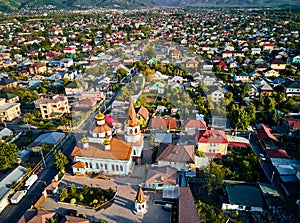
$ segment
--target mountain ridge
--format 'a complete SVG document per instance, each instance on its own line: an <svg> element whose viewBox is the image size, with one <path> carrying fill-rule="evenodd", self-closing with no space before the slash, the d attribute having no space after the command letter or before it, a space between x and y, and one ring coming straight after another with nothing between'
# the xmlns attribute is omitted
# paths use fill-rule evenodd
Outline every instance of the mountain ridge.
<svg viewBox="0 0 300 223"><path fill-rule="evenodd" d="M52 0L50 5L48 0L0 0L0 11L6 12L17 11L25 8L30 9L42 8L45 9L49 8L54 9L75 9L96 7L113 8L117 8L126 9L151 7L164 6L183 7L181 6L194 7L292 7L299 6L298 0Z"/></svg>

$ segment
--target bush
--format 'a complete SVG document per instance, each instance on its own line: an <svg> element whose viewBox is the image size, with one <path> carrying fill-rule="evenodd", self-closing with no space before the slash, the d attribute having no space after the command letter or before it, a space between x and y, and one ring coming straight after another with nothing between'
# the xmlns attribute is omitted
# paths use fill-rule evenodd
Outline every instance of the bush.
<svg viewBox="0 0 300 223"><path fill-rule="evenodd" d="M75 204L76 203L76 199L74 198L73 197L70 201L70 204Z"/></svg>
<svg viewBox="0 0 300 223"><path fill-rule="evenodd" d="M79 200L82 201L84 200L84 198L83 194L80 194L79 196Z"/></svg>

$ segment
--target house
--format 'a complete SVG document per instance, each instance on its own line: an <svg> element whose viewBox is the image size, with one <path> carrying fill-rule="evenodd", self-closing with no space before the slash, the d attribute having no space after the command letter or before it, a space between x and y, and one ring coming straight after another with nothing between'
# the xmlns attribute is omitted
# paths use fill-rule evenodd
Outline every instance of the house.
<svg viewBox="0 0 300 223"><path fill-rule="evenodd" d="M27 149L35 152L40 151L42 148L43 150L43 145L51 145L53 146L58 144L65 138L66 134L62 132L48 132L50 133L46 133L42 134L35 139L32 143L27 146Z"/></svg>
<svg viewBox="0 0 300 223"><path fill-rule="evenodd" d="M147 126L149 119L149 113L148 109L143 106L138 107L140 108L136 108L137 117L138 121L142 128L148 127Z"/></svg>
<svg viewBox="0 0 300 223"><path fill-rule="evenodd" d="M168 166L160 167L153 165L152 164L148 171L145 183L141 186L146 189L162 190L165 188L172 188L176 187L176 180L177 172L178 170L174 168Z"/></svg>
<svg viewBox="0 0 300 223"><path fill-rule="evenodd" d="M206 122L204 120L188 119L184 122L184 130L187 134L188 135L195 135L196 132L200 130L206 130Z"/></svg>
<svg viewBox="0 0 300 223"><path fill-rule="evenodd" d="M284 87L284 90L288 97L293 96L299 96L300 94L300 81L289 81L285 82L282 86Z"/></svg>
<svg viewBox="0 0 300 223"><path fill-rule="evenodd" d="M188 80L186 79L185 79L180 76L174 76L174 77L168 80L168 85L171 86L169 85L182 84L184 83Z"/></svg>
<svg viewBox="0 0 300 223"><path fill-rule="evenodd" d="M150 121L150 128L153 129L170 130L176 130L177 128L177 120L174 118L158 116L154 116Z"/></svg>
<svg viewBox="0 0 300 223"><path fill-rule="evenodd" d="M300 55L298 55L294 57L293 56L292 63L296 63L296 64L300 63Z"/></svg>
<svg viewBox="0 0 300 223"><path fill-rule="evenodd" d="M189 186L185 186L187 187L179 187L179 194L178 199L179 197L178 204L178 223L184 223L188 222L192 223L192 222L196 223L197 222L201 222L200 218L198 214L197 210L195 206L195 203L193 195Z"/></svg>
<svg viewBox="0 0 300 223"><path fill-rule="evenodd" d="M258 182L258 185L260 189L267 208L271 213L275 214L279 212L283 211L283 207L284 203L282 199L277 191L273 185L261 182Z"/></svg>
<svg viewBox="0 0 300 223"><path fill-rule="evenodd" d="M236 82L240 82L244 83L245 82L249 82L249 75L243 71L241 71L237 72L234 76L234 81Z"/></svg>
<svg viewBox="0 0 300 223"><path fill-rule="evenodd" d="M257 132L256 137L258 141L267 140L273 140L274 142L278 142L278 140L271 132L271 128L268 127L264 124L262 124L260 128L258 128Z"/></svg>
<svg viewBox="0 0 300 223"><path fill-rule="evenodd" d="M274 43L266 43L264 44L263 45L263 49L264 51L268 50L272 51L274 49L275 45Z"/></svg>
<svg viewBox="0 0 300 223"><path fill-rule="evenodd" d="M65 87L65 92L68 97L75 96L79 96L82 92L88 88L88 84L85 82L77 79L73 81L68 83Z"/></svg>
<svg viewBox="0 0 300 223"><path fill-rule="evenodd" d="M21 181L22 177L26 174L26 168L22 167L23 166L18 166L1 179L0 184L0 212L2 212L5 208L6 206L10 204L9 199L9 198L13 192L13 190L8 186L10 185L16 182L17 182Z"/></svg>
<svg viewBox="0 0 300 223"><path fill-rule="evenodd" d="M192 166L190 165L195 163L194 152L194 145L184 145L164 144L160 144L157 155L156 160L158 166L161 167L166 166L170 166L179 170L183 169L187 170Z"/></svg>
<svg viewBox="0 0 300 223"><path fill-rule="evenodd" d="M45 223L49 222L53 218L56 213L51 211L44 210L38 209L28 209L18 222L19 223L32 223L36 222L41 223Z"/></svg>
<svg viewBox="0 0 300 223"><path fill-rule="evenodd" d="M165 85L163 83L159 82L154 82L156 83L151 83L146 86L145 90L147 91L154 92L159 94L163 94L164 92L164 87Z"/></svg>
<svg viewBox="0 0 300 223"><path fill-rule="evenodd" d="M251 54L254 55L260 55L261 53L261 48L251 48Z"/></svg>
<svg viewBox="0 0 300 223"><path fill-rule="evenodd" d="M281 149L265 149L265 153L267 158L282 158L287 159L291 158L287 153L285 150Z"/></svg>
<svg viewBox="0 0 300 223"><path fill-rule="evenodd" d="M267 69L263 71L264 77L268 78L271 77L279 77L280 75L280 73L276 70L270 68L268 69Z"/></svg>
<svg viewBox="0 0 300 223"><path fill-rule="evenodd" d="M224 98L225 92L223 88L219 86L214 86L216 87L211 87L207 93L205 94L210 95L211 95L213 103L214 102L221 102L219 101L224 100Z"/></svg>
<svg viewBox="0 0 300 223"><path fill-rule="evenodd" d="M198 136L198 150L199 150L209 155L210 154L215 154L226 155L227 153L227 149L229 141L228 140L224 132L220 130L216 130L212 128L211 128L204 131L199 131Z"/></svg>
<svg viewBox="0 0 300 223"><path fill-rule="evenodd" d="M11 121L15 119L16 118L20 117L21 113L20 106L22 104L18 103L7 103L5 98L0 98L0 119L2 122L5 121Z"/></svg>
<svg viewBox="0 0 300 223"><path fill-rule="evenodd" d="M155 133L154 136L154 144L158 146L159 145L162 143L166 143L168 144L172 143L172 134L168 133Z"/></svg>
<svg viewBox="0 0 300 223"><path fill-rule="evenodd" d="M197 69L198 67L198 62L194 59L188 59L185 63L186 68Z"/></svg>
<svg viewBox="0 0 300 223"><path fill-rule="evenodd" d="M2 98L6 99L6 103L17 103L19 101L19 97L17 95L10 93L4 92L0 94L0 99Z"/></svg>
<svg viewBox="0 0 300 223"><path fill-rule="evenodd" d="M237 210L238 211L263 212L263 203L262 196L259 189L252 185L249 185L240 183L226 182L224 185L226 193L228 200L227 202L222 203L222 208L220 208L224 211L233 211Z"/></svg>
<svg viewBox="0 0 300 223"><path fill-rule="evenodd" d="M273 93L273 89L270 85L265 82L260 86L258 87L260 94L260 96L271 96Z"/></svg>
<svg viewBox="0 0 300 223"><path fill-rule="evenodd" d="M286 64L287 66L286 62L279 58L276 58L271 62L270 67L275 70L285 70L286 68Z"/></svg>
<svg viewBox="0 0 300 223"><path fill-rule="evenodd" d="M36 108L40 109L41 113L43 119L47 119L58 118L65 114L71 113L70 112L70 108L67 97L65 96L61 96L57 94L51 94L49 95L43 95L38 99L34 101L34 103Z"/></svg>
<svg viewBox="0 0 300 223"><path fill-rule="evenodd" d="M63 49L63 53L65 54L69 53L67 54L75 54L76 52L76 48L72 46L69 46Z"/></svg>
<svg viewBox="0 0 300 223"><path fill-rule="evenodd" d="M222 57L223 59L226 58L231 58L233 55L232 51L228 50L226 50L222 53Z"/></svg>
<svg viewBox="0 0 300 223"><path fill-rule="evenodd" d="M8 136L12 136L13 135L13 131L11 131L11 130L7 128L2 128L4 129L0 130L0 140L2 140L6 137Z"/></svg>
<svg viewBox="0 0 300 223"><path fill-rule="evenodd" d="M280 123L281 123L281 127L284 128L285 131L290 134L293 134L298 135L296 134L300 132L300 119L287 118L283 118Z"/></svg>
<svg viewBox="0 0 300 223"><path fill-rule="evenodd" d="M1 79L0 82L0 88L5 89L16 88L18 84L17 81L10 79L6 77L5 77Z"/></svg>
<svg viewBox="0 0 300 223"><path fill-rule="evenodd" d="M38 75L47 72L47 68L46 64L41 63L37 63L35 64L31 64L29 67L29 73L33 75L34 74Z"/></svg>
<svg viewBox="0 0 300 223"><path fill-rule="evenodd" d="M62 58L59 62L61 67L65 67L68 68L72 66L74 64L73 59L69 58Z"/></svg>

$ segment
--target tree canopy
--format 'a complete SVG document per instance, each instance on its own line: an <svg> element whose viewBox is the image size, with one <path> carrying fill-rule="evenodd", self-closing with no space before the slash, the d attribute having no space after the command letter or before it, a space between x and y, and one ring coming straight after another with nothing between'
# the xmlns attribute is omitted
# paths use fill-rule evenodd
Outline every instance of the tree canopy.
<svg viewBox="0 0 300 223"><path fill-rule="evenodd" d="M4 170L10 168L13 164L17 163L17 157L18 159L17 150L18 152L17 147L15 144L9 144L0 142L0 170Z"/></svg>
<svg viewBox="0 0 300 223"><path fill-rule="evenodd" d="M55 153L55 165L59 170L63 171L65 168L65 167L69 162L66 156L59 150L59 151Z"/></svg>

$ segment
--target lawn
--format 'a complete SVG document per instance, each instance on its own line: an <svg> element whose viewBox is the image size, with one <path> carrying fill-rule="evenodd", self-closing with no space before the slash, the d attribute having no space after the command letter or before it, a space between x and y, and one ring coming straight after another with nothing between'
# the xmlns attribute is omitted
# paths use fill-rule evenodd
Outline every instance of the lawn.
<svg viewBox="0 0 300 223"><path fill-rule="evenodd" d="M101 205L110 200L115 196L116 192L111 188L105 190L98 188L92 188L85 185L81 188L77 188L75 187L77 186L73 185L71 187L65 188L61 190L59 201L64 202L72 204L76 204L84 206L86 206L94 208L99 208Z"/></svg>

